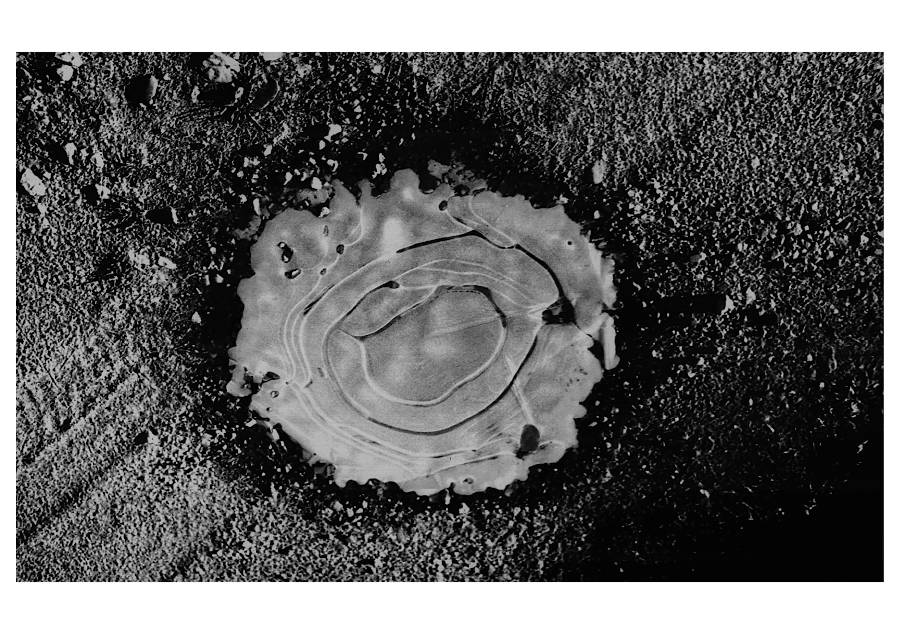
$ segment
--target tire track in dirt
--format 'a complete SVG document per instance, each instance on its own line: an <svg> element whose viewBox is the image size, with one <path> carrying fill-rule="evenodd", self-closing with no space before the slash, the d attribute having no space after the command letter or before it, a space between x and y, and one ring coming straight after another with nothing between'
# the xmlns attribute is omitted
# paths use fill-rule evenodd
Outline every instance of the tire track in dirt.
<svg viewBox="0 0 900 634"><path fill-rule="evenodd" d="M148 366L130 367L139 357L140 347L135 340L106 338L105 345L97 348L95 335L66 356L74 361L62 365L69 385L101 386L96 394L69 399L51 390L57 381L51 373L39 378L35 386L21 391L20 409L17 424L32 431L48 418L69 415L75 422L61 433L38 436L27 459L22 459L17 470L17 544L24 543L42 525L85 496L94 482L134 451L138 434L155 425L173 405L161 398L163 391ZM106 380L94 380L79 383L79 375L95 374L98 364L106 365L99 375ZM47 407L40 407L49 401L53 404Z"/></svg>
<svg viewBox="0 0 900 634"><path fill-rule="evenodd" d="M202 464L193 456L186 459L183 454L192 450L190 438L181 438L170 444L148 444L116 463L95 479L76 502L59 511L53 519L33 533L30 540L17 546L17 577L21 580L68 580L93 581L158 580L175 576L179 562L189 561L216 527L225 523L228 515L234 512L247 512L246 505L227 482L221 480L211 467Z"/></svg>
<svg viewBox="0 0 900 634"><path fill-rule="evenodd" d="M59 352L46 361L37 361L37 367L17 380L16 422L17 428L17 467L22 468L35 462L42 452L78 430L99 409L115 407L120 399L123 383L132 379L140 369L138 365L142 351L133 338L121 336L121 326L115 330L108 316L100 321L93 333L60 342Z"/></svg>

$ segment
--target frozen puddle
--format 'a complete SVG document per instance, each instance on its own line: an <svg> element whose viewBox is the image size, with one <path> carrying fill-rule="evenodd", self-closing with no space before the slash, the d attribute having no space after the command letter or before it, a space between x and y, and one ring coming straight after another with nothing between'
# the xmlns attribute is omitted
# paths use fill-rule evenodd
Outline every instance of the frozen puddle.
<svg viewBox="0 0 900 634"><path fill-rule="evenodd" d="M288 210L269 221L251 253L254 275L238 286L244 309L241 332L230 354L235 369L228 390L239 397L252 394L251 411L270 428L277 426L312 454L312 460L333 463L337 484L374 479L397 483L404 489L427 495L452 486L457 493L471 493L525 479L530 465L557 461L577 441L574 419L586 414L582 402L606 369L616 364L613 323L606 311L614 301L611 261L590 243L560 207L536 210L522 197L508 198L489 192L458 196L446 184L425 195L413 171L396 172L388 192L375 198L363 181L359 200L338 182L328 215L317 217L307 211ZM595 339L601 341L603 364L589 351Z"/></svg>

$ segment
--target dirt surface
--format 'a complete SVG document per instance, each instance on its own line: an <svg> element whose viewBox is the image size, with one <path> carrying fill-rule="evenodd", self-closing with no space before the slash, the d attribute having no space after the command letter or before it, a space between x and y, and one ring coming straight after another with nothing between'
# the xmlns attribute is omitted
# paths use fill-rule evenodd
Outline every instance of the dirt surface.
<svg viewBox="0 0 900 634"><path fill-rule="evenodd" d="M83 54L81 65L43 53L17 56L17 404L17 578L21 580L351 580L814 579L880 578L883 408L883 64L882 55L439 55L287 54L272 60L245 52L231 81L202 54ZM462 163L500 192L525 194L542 207L561 200L594 240L604 241L617 258L619 368L607 374L588 401L589 416L579 422L579 447L557 464L533 469L529 480L503 492L424 499L378 483L337 488L323 469L302 464L299 450L248 424L247 402L227 396L228 358L242 314L235 286L249 271L248 249L261 221L304 195L295 186L370 178L382 188L393 170L410 167L425 175L428 159Z"/></svg>

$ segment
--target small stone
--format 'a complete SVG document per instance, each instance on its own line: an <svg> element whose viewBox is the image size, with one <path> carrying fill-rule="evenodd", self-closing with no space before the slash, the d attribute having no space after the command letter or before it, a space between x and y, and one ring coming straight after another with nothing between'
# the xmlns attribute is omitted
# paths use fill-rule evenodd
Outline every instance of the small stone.
<svg viewBox="0 0 900 634"><path fill-rule="evenodd" d="M98 151L93 154L90 159L94 166L98 168L99 170L103 170L105 163L102 154Z"/></svg>
<svg viewBox="0 0 900 634"><path fill-rule="evenodd" d="M56 59L75 68L79 68L83 64L83 60L78 52L57 52L54 56Z"/></svg>
<svg viewBox="0 0 900 634"><path fill-rule="evenodd" d="M74 68L68 64L64 64L56 69L56 72L59 77L61 81L66 82L72 78L74 74Z"/></svg>
<svg viewBox="0 0 900 634"><path fill-rule="evenodd" d="M338 124L333 124L329 124L329 129L326 135L326 140L331 141L333 136L334 136L342 131L342 126Z"/></svg>
<svg viewBox="0 0 900 634"><path fill-rule="evenodd" d="M459 508L458 511L459 515L468 515L470 511L470 508L464 503L462 503Z"/></svg>
<svg viewBox="0 0 900 634"><path fill-rule="evenodd" d="M240 64L232 57L223 53L212 53L208 58L203 61L202 65L209 80L218 83L232 83L235 74L239 73L240 69Z"/></svg>
<svg viewBox="0 0 900 634"><path fill-rule="evenodd" d="M191 321L196 324L201 324L202 322L201 316L200 316L198 312L194 312L192 316L191 317Z"/></svg>
<svg viewBox="0 0 900 634"><path fill-rule="evenodd" d="M129 102L138 105L149 105L152 101L158 89L158 81L154 75L149 74L135 77L129 83L126 87L125 94Z"/></svg>
<svg viewBox="0 0 900 634"><path fill-rule="evenodd" d="M174 270L177 269L177 265L170 259L162 256L160 256L157 262L159 266L166 268L170 270Z"/></svg>
<svg viewBox="0 0 900 634"><path fill-rule="evenodd" d="M77 149L74 143L70 142L63 145L63 150L66 160L67 164L72 165L74 164L74 159Z"/></svg>
<svg viewBox="0 0 900 634"><path fill-rule="evenodd" d="M279 59L285 54L282 52L261 52L260 54L265 61L274 61Z"/></svg>
<svg viewBox="0 0 900 634"><path fill-rule="evenodd" d="M92 194L96 201L109 200L111 191L105 186L101 184L94 184Z"/></svg>
<svg viewBox="0 0 900 634"><path fill-rule="evenodd" d="M748 288L745 292L745 304L751 304L755 301L757 297L754 291Z"/></svg>
<svg viewBox="0 0 900 634"><path fill-rule="evenodd" d="M155 223L171 225L178 224L179 221L176 209L170 206L150 210L145 214L147 219Z"/></svg>
<svg viewBox="0 0 900 634"><path fill-rule="evenodd" d="M31 169L26 169L23 173L20 179L20 183L23 189L29 194L34 197L39 197L46 194L46 187L41 179L33 173Z"/></svg>
<svg viewBox="0 0 900 634"><path fill-rule="evenodd" d="M323 185L321 180L317 177L312 177L310 185L311 189L316 190L321 190Z"/></svg>
<svg viewBox="0 0 900 634"><path fill-rule="evenodd" d="M759 168L761 163L758 157L753 157L751 160L751 165L753 169Z"/></svg>

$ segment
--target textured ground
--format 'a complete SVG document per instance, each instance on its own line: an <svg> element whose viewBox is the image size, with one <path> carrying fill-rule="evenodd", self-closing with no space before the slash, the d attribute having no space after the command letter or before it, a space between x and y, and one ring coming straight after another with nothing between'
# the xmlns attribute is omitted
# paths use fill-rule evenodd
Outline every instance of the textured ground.
<svg viewBox="0 0 900 634"><path fill-rule="evenodd" d="M17 181L27 167L47 186L38 197L20 187L16 206L17 282L17 578L23 580L493 579L880 578L883 354L883 72L881 55L286 55L274 61L243 53L237 82L209 86L195 55L88 55L69 81L61 81L53 55L17 56ZM246 403L226 396L227 356L241 317L234 286L248 271L249 240L262 215L284 203L284 172L297 169L296 179L339 177L346 182L411 166L423 173L427 160L460 161L501 191L523 193L542 205L566 198L568 211L618 256L620 367L603 378L579 427L581 446L556 465L539 468L515 489L475 497L425 500L376 484L339 489L323 474L299 462L299 452L246 425ZM131 80L152 72L160 83L148 107ZM178 224L159 224L168 206L178 211ZM329 140L329 123L343 126ZM71 163L62 148L75 144Z"/></svg>

